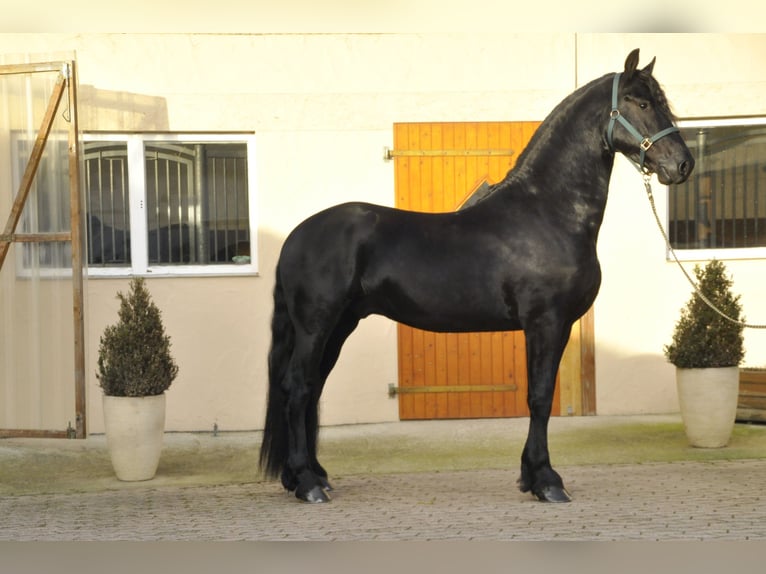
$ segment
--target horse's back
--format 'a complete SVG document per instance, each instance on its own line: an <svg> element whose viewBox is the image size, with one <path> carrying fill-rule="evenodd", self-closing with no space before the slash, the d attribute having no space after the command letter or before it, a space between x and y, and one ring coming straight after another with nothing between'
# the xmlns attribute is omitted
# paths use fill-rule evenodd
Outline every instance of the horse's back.
<svg viewBox="0 0 766 574"><path fill-rule="evenodd" d="M283 285L291 292L302 309L320 314L351 308L358 318L376 313L422 329L441 331L511 330L521 328L521 317L530 309L544 306L564 296L572 307L580 307L582 298L591 299L598 281L590 275L599 271L594 248L584 248L581 254L561 245L561 230L537 215L541 210L515 205L516 198L506 196L487 199L466 210L436 214L410 211L361 202L340 204L317 213L298 225L285 242L279 264L279 272Z"/></svg>

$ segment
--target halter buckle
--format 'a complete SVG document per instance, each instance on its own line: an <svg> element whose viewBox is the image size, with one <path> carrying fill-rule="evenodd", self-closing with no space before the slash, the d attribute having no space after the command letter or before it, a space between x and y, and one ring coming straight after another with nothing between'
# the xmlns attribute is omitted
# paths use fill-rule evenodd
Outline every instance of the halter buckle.
<svg viewBox="0 0 766 574"><path fill-rule="evenodd" d="M652 140L648 138L644 138L641 142L640 144L640 148L644 151L646 151L653 145L653 141Z"/></svg>
<svg viewBox="0 0 766 574"><path fill-rule="evenodd" d="M616 109L612 109L610 113L610 117L611 119L615 119L620 116L620 112L619 110L615 108Z"/></svg>

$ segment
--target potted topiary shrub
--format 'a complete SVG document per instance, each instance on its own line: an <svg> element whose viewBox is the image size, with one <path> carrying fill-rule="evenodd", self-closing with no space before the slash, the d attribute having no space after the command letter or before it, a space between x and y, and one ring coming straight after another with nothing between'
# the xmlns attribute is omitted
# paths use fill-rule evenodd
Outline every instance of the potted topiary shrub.
<svg viewBox="0 0 766 574"><path fill-rule="evenodd" d="M739 366L744 356L743 326L736 321L742 321L740 296L732 293L733 280L727 276L724 263L713 259L702 268L698 264L694 270L700 293L723 313L734 321L728 320L713 309L695 292L682 310L672 336L672 342L664 347L665 356L676 368L676 378L680 407L686 435L692 446L711 448L723 447L728 444L736 417L739 381Z"/></svg>
<svg viewBox="0 0 766 574"><path fill-rule="evenodd" d="M118 478L125 481L148 480L154 477L159 462L164 431L165 411L165 393L177 375L178 367L170 353L170 338L165 333L160 311L152 300L143 278L132 278L128 295L118 292L117 296L120 301L117 323L106 327L100 341L98 356L98 369L96 375L103 392L104 421L108 448L113 467Z"/></svg>

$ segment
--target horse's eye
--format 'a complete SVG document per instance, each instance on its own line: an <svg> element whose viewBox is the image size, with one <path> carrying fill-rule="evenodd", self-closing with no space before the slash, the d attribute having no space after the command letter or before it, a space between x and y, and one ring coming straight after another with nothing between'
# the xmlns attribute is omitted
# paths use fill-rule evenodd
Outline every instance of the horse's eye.
<svg viewBox="0 0 766 574"><path fill-rule="evenodd" d="M648 105L646 102L643 102L639 104L639 107L643 110L647 109Z"/></svg>

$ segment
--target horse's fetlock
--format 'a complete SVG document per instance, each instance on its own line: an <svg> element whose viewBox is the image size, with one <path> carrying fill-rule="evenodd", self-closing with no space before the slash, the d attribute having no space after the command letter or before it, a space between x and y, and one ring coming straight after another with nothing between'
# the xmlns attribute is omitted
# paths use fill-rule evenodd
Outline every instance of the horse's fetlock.
<svg viewBox="0 0 766 574"><path fill-rule="evenodd" d="M298 482L293 472L288 468L284 468L281 474L281 483L285 489L291 492L295 490L297 486Z"/></svg>

